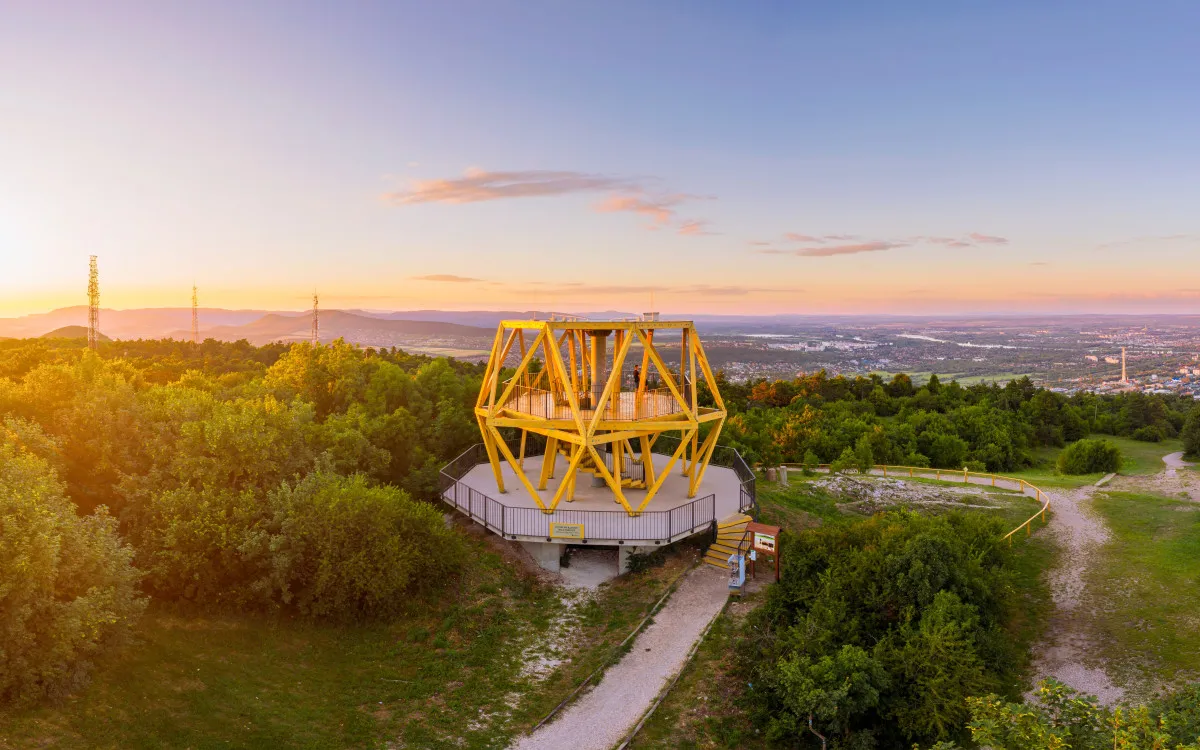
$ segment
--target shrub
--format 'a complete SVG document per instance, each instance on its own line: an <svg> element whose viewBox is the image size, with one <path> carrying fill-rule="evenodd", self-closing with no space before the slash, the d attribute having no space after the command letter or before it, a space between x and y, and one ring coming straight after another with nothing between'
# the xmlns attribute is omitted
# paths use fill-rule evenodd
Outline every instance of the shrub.
<svg viewBox="0 0 1200 750"><path fill-rule="evenodd" d="M241 492L181 489L161 494L154 499L148 528L142 532L139 552L149 570L148 584L156 595L224 606L267 608L292 607L311 617L353 619L392 614L401 608L407 596L438 587L459 567L463 553L461 539L433 506L411 500L406 493L393 487L372 487L362 475L346 477L319 470L292 484L284 483L264 497L247 490Z"/></svg>
<svg viewBox="0 0 1200 750"><path fill-rule="evenodd" d="M1160 442L1164 437L1162 430L1155 426L1145 426L1134 431L1131 436L1135 440L1146 442Z"/></svg>
<svg viewBox="0 0 1200 750"><path fill-rule="evenodd" d="M270 496L275 531L266 538L271 567L270 584L273 597L284 603L293 603L304 613L319 617L367 617L391 614L401 609L409 595L438 588L460 567L465 550L458 534L446 524L441 513L431 505L411 500L406 493L392 487L370 487L363 476L344 477L317 471L294 485L284 485Z"/></svg>
<svg viewBox="0 0 1200 750"><path fill-rule="evenodd" d="M1002 528L999 520L957 512L934 518L894 512L851 524L815 528L783 539L781 583L769 588L765 605L752 614L738 661L756 697L750 709L770 740L785 746L808 746L808 720L838 748L911 747L913 742L962 737L968 717L966 698L994 691L1017 676L1022 653L1004 628L1015 610L1008 549L999 541Z"/></svg>
<svg viewBox="0 0 1200 750"><path fill-rule="evenodd" d="M119 540L115 521L101 505L93 515L80 516L64 495L63 487L46 460L21 449L0 431L0 701L31 700L46 696L59 696L85 683L94 657L120 644L145 607L137 592L138 572L131 564L132 551Z"/></svg>
<svg viewBox="0 0 1200 750"><path fill-rule="evenodd" d="M1072 475L1099 473L1109 473L1118 471L1122 462L1122 453L1112 442L1105 439L1082 439L1068 446L1059 456L1057 466L1059 472Z"/></svg>

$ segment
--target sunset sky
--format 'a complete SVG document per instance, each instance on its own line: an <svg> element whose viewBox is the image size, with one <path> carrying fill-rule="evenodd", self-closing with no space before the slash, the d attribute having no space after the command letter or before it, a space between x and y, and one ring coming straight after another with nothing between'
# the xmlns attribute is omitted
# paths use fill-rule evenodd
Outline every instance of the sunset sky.
<svg viewBox="0 0 1200 750"><path fill-rule="evenodd" d="M1193 2L585 2L266 3L0 2L0 317L85 303L87 255L99 254L104 307L187 306L194 279L206 307L303 309L317 288L326 307L381 309L649 309L680 313L1200 311L1200 4Z"/></svg>

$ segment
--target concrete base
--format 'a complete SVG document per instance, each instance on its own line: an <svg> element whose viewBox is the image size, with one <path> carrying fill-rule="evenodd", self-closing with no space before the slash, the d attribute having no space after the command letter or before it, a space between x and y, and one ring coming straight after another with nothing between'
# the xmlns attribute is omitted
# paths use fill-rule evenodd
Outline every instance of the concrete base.
<svg viewBox="0 0 1200 750"><path fill-rule="evenodd" d="M523 548L531 554L540 567L551 572L559 572L561 556L564 550L564 545L544 542L520 542Z"/></svg>
<svg viewBox="0 0 1200 750"><path fill-rule="evenodd" d="M618 575L624 574L629 571L628 561L630 555L635 553L642 554L651 552L656 547L650 546L641 546L623 545L618 548Z"/></svg>

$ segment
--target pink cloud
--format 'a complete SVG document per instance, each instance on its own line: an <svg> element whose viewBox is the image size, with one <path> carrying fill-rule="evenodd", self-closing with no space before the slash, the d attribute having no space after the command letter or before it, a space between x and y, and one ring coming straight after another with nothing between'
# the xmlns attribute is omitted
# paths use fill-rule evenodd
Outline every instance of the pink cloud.
<svg viewBox="0 0 1200 750"><path fill-rule="evenodd" d="M812 243L823 243L825 240L819 237L791 232L789 232L784 234L784 239L791 242Z"/></svg>
<svg viewBox="0 0 1200 750"><path fill-rule="evenodd" d="M881 241L800 249L794 252L795 255L806 257L828 257L873 252L878 252L907 246L902 243Z"/></svg>
<svg viewBox="0 0 1200 750"><path fill-rule="evenodd" d="M679 225L678 234L688 236L702 236L716 234L706 228L711 223L705 220L685 220Z"/></svg>
<svg viewBox="0 0 1200 750"><path fill-rule="evenodd" d="M979 233L972 233L967 236L968 238L975 243L984 244L995 244L999 245L1008 244L1008 240L1006 238L986 235Z"/></svg>
<svg viewBox="0 0 1200 750"><path fill-rule="evenodd" d="M483 280L475 278L460 276L452 274L431 274L429 275L417 276L411 277L415 280L435 282L466 283L480 282Z"/></svg>
<svg viewBox="0 0 1200 750"><path fill-rule="evenodd" d="M637 184L628 179L569 171L549 171L537 170L492 172L472 167L461 178L424 180L414 180L409 190L389 193L383 196L394 205L410 205L424 203L442 203L459 204L511 198L539 197L598 191L638 189Z"/></svg>
<svg viewBox="0 0 1200 750"><path fill-rule="evenodd" d="M613 195L595 207L599 212L614 212L627 211L649 217L655 224L664 225L671 223L675 216L674 207L685 197L677 195L658 198L652 198L642 195Z"/></svg>

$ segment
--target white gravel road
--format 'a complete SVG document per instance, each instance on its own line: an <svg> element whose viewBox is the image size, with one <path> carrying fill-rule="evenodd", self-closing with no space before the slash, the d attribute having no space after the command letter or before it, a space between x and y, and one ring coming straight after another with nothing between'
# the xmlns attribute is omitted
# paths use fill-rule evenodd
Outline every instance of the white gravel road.
<svg viewBox="0 0 1200 750"><path fill-rule="evenodd" d="M532 734L519 739L510 747L514 750L609 750L620 742L647 709L665 684L683 667L687 654L706 626L720 612L728 597L728 579L724 572L708 565L701 565L686 576L653 621L635 640L631 651L605 673L600 683L586 693L551 722Z"/></svg>

